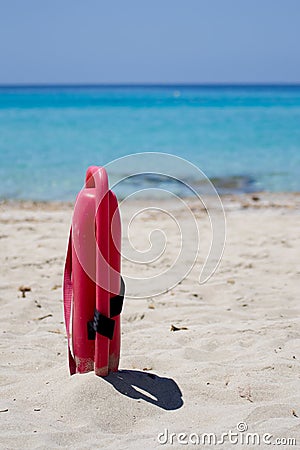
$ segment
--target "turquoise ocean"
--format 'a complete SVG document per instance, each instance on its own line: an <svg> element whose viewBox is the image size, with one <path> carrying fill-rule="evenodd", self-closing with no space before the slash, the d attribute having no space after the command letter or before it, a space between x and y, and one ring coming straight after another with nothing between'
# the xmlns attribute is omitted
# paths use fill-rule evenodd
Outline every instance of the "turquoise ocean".
<svg viewBox="0 0 300 450"><path fill-rule="evenodd" d="M74 200L77 191L82 187L86 168L90 165L104 165L117 158L137 152L165 152L185 158L199 167L215 184L219 192L290 191L300 191L300 86L223 86L219 85L193 86L133 86L50 86L0 87L0 199L65 200ZM166 185L167 179L140 177L132 181L135 186ZM130 168L124 166L124 175L130 174ZM196 187L198 180L190 180ZM183 175L188 180L188 172Z"/></svg>

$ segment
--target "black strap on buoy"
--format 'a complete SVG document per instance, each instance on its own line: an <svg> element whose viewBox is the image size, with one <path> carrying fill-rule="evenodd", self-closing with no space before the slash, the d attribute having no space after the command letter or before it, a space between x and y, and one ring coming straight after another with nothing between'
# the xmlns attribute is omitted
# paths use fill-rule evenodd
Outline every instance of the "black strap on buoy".
<svg viewBox="0 0 300 450"><path fill-rule="evenodd" d="M115 296L110 299L110 316L111 318L116 316L120 314L122 310L125 292L125 284L123 279L121 276L120 285L120 291L119 295Z"/></svg>
<svg viewBox="0 0 300 450"><path fill-rule="evenodd" d="M113 337L115 322L113 319L107 317L102 314L96 309L95 308L94 318L93 320L88 322L88 339L91 340L95 340L96 336L96 332L110 339L110 341Z"/></svg>
<svg viewBox="0 0 300 450"><path fill-rule="evenodd" d="M110 318L103 315L96 308L95 311L93 320L87 323L88 340L95 340L96 336L96 332L112 340L114 331L115 323L113 318L121 313L123 305L125 290L125 284L123 279L121 276L121 280L120 293L116 296L112 297L110 300Z"/></svg>

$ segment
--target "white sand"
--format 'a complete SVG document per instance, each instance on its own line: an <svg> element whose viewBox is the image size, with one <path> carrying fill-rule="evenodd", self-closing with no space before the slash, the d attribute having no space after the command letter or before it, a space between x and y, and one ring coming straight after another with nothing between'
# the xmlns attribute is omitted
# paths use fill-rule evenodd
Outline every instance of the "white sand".
<svg viewBox="0 0 300 450"><path fill-rule="evenodd" d="M224 256L218 271L205 285L198 285L198 267L177 287L154 299L126 300L122 317L122 352L120 368L126 370L106 379L97 378L93 373L70 377L68 373L61 286L66 244L72 209L71 205L13 204L1 203L0 208L0 252L1 256L0 293L1 316L0 381L0 447L10 449L100 448L143 449L161 448L156 436L167 428L170 433L192 433L236 431L237 422L247 422L249 432L273 434L272 443L277 437L296 438L299 445L284 448L300 448L300 337L299 298L300 194L279 195L261 194L258 202L252 201L250 196L225 198L227 222L227 241ZM163 224L158 212L139 219L146 230ZM204 213L195 209L204 247L209 232ZM18 289L21 284L31 288L24 299ZM254 448L226 443L216 448ZM129 262L124 261L124 272L133 270ZM163 264L170 264L172 257L171 249ZM170 332L170 325L188 328ZM176 440L172 448L182 448Z"/></svg>

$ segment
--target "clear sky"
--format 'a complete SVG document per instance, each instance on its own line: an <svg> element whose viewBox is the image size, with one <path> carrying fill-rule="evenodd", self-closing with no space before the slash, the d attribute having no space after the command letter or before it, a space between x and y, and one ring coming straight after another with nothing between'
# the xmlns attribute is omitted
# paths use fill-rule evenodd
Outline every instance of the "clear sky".
<svg viewBox="0 0 300 450"><path fill-rule="evenodd" d="M181 82L185 83L218 82L300 82L300 0L4 0L0 0L0 84L31 83L111 83L145 82L156 83Z"/></svg>

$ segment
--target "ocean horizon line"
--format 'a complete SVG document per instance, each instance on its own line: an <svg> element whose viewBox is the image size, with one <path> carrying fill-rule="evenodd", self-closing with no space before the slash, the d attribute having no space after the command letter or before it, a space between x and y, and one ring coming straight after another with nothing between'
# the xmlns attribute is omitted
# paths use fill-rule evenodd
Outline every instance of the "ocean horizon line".
<svg viewBox="0 0 300 450"><path fill-rule="evenodd" d="M29 83L0 83L0 89L11 89L34 88L39 88L43 89L52 88L128 88L173 88L240 88L264 88L268 87L273 88L300 88L300 81L298 82L235 82L201 82L197 83L172 82L168 83L166 82L129 82L113 83L109 82L97 83L71 83L41 83L37 82Z"/></svg>

